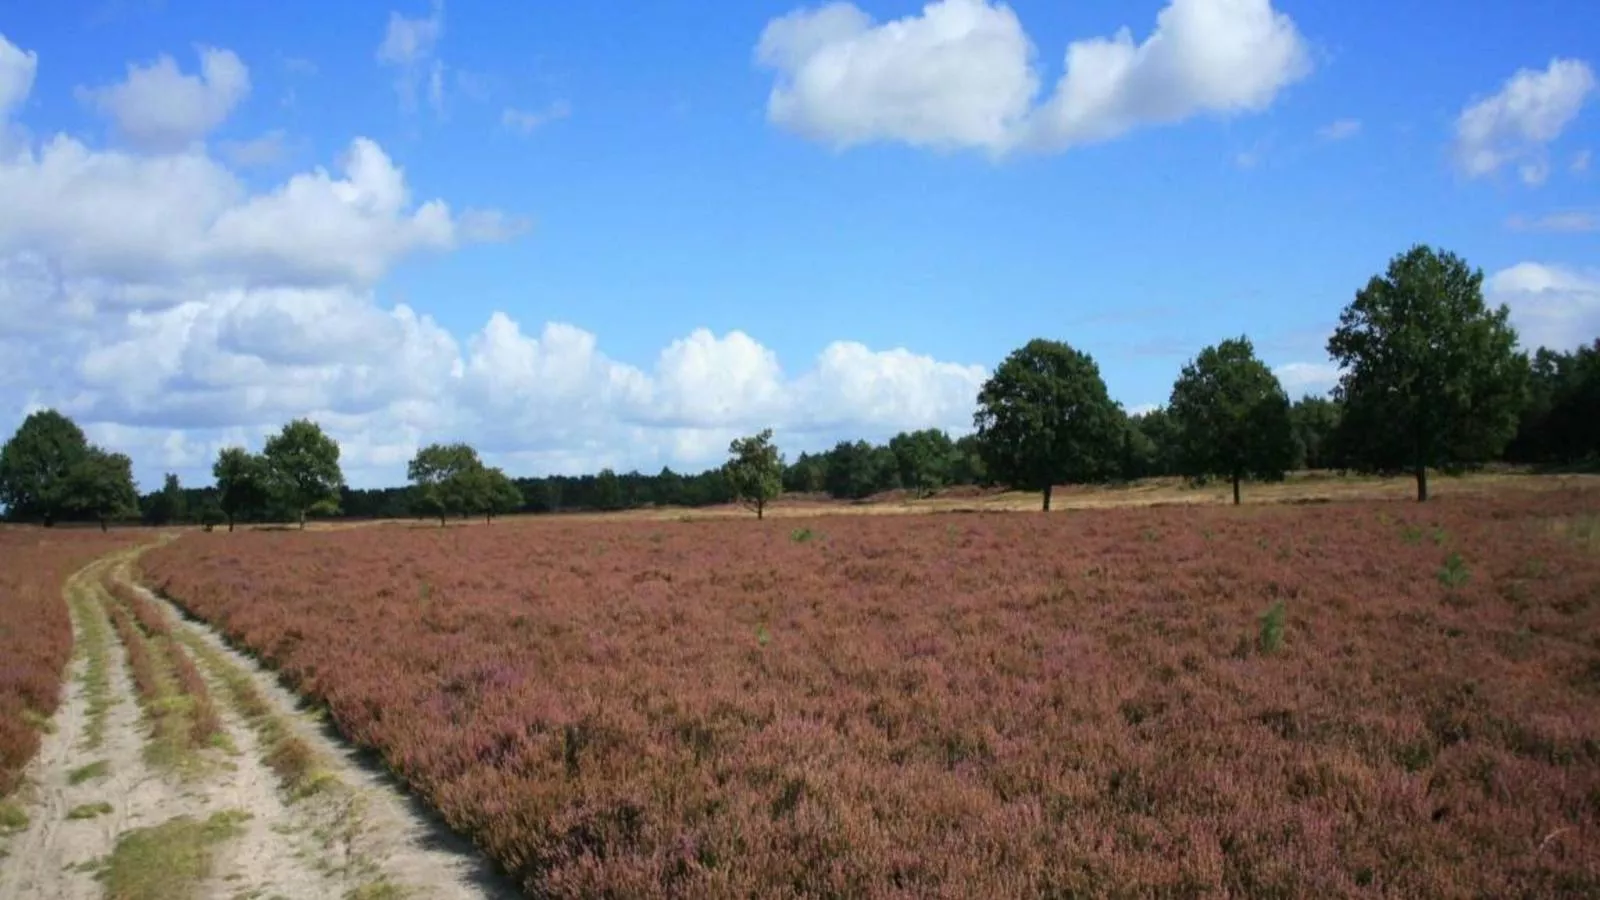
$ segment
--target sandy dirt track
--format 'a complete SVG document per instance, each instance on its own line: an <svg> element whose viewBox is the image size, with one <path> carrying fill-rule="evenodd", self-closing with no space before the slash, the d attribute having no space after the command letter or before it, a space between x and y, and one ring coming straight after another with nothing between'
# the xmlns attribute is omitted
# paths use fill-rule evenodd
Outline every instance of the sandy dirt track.
<svg viewBox="0 0 1600 900"><path fill-rule="evenodd" d="M102 897L106 888L96 874L124 834L188 816L201 820L220 812L247 813L238 833L216 845L210 873L192 896L227 898L314 898L356 896L435 898L511 897L516 895L469 844L433 820L417 802L401 793L387 776L364 764L271 676L201 623L187 620L169 604L140 588L146 598L158 604L182 643L210 648L212 660L201 668L221 715L225 739L198 749L176 768L150 758L151 727L138 704L124 649L104 622L106 603L114 603L104 585L105 578L128 581L135 550L105 557L75 574L65 588L71 602L76 650L67 677L63 702L16 798L29 815L27 828L0 841L0 900ZM260 734L229 701L215 664L219 662L250 679L284 730L299 737L311 750L319 773L316 792L295 796L268 765ZM106 668L102 738L97 746L89 746L95 694L88 685L90 649L97 637L103 640Z"/></svg>

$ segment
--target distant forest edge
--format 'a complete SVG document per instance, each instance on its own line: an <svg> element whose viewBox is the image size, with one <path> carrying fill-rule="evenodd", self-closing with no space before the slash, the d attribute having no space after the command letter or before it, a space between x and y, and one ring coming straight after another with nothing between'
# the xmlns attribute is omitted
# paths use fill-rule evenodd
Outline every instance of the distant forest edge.
<svg viewBox="0 0 1600 900"><path fill-rule="evenodd" d="M695 474L602 471L582 476L513 477L483 462L467 443L429 444L409 462L407 486L355 490L345 485L338 444L309 419L289 421L257 454L238 446L222 450L213 468L214 487L185 487L170 473L159 490L137 494L129 457L90 444L77 424L52 409L32 413L0 451L0 503L12 521L142 521L149 524L306 522L307 518L456 517L747 504L758 516L784 492L856 501L897 489L925 495L956 486L1006 487L1040 492L1046 510L1055 485L1124 482L1162 475L1231 481L1236 504L1244 483L1282 480L1288 472L1307 469L1412 476L1419 501L1428 499L1428 471L1454 473L1501 461L1570 471L1600 464L1600 338L1573 351L1521 351L1505 305L1490 309L1482 297L1482 273L1453 254L1418 245L1393 258L1384 274L1372 277L1343 311L1327 350L1343 374L1331 394L1291 400L1244 335L1205 348L1181 368L1166 406L1130 416L1111 398L1092 356L1061 341L1037 339L1011 353L979 390L973 433L953 439L942 429L902 432L883 444L852 440L786 461L767 430L732 441L726 464Z"/></svg>

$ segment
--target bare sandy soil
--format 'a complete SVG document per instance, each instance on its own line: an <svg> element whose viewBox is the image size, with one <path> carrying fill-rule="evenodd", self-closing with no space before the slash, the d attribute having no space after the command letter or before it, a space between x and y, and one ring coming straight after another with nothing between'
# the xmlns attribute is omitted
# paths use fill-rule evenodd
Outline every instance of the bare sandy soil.
<svg viewBox="0 0 1600 900"><path fill-rule="evenodd" d="M404 897L463 898L515 896L471 846L434 821L381 774L362 763L270 676L200 623L189 621L151 594L182 639L202 641L225 664L250 677L277 720L311 747L319 774L316 792L296 797L266 763L259 735L225 699L230 696L209 666L205 675L221 714L225 738L199 750L183 766L158 765L146 753L151 729L139 707L123 648L109 628L96 628L86 617L105 616L103 576L126 579L129 553L100 559L74 576L66 587L72 603L77 651L69 673L68 694L17 798L28 812L29 826L4 841L5 856L0 861L0 900L103 897L106 888L97 875L124 835L186 816L202 821L217 813L247 813L235 834L218 844L209 874L192 889L195 897L244 898ZM101 741L90 747L95 692L88 687L90 643L102 638L108 663Z"/></svg>

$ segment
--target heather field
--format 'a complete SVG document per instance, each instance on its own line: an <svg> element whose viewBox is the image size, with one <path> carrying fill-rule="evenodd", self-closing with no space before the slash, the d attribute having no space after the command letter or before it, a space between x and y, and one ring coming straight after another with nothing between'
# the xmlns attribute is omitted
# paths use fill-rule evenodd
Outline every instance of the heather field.
<svg viewBox="0 0 1600 900"><path fill-rule="evenodd" d="M395 526L303 533L190 534L143 557L143 578L259 655L512 874L533 896L724 897L1317 896L1595 896L1600 883L1600 490L1446 497L1424 506L1389 502L1098 510L1086 512L678 522L542 520L446 530Z"/></svg>
<svg viewBox="0 0 1600 900"><path fill-rule="evenodd" d="M72 627L62 589L69 574L108 552L131 545L148 536L124 531L104 533L97 530L0 527L0 799L16 788L21 771L39 748L40 733L60 703L62 676L73 647Z"/></svg>

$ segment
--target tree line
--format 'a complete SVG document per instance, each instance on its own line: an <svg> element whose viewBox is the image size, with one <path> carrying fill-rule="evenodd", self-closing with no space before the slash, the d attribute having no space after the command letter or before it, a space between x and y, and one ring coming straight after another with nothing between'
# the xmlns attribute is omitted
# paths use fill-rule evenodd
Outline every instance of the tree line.
<svg viewBox="0 0 1600 900"><path fill-rule="evenodd" d="M937 428L902 432L881 445L858 439L785 461L769 429L732 441L726 464L697 474L599 471L596 475L516 478L483 463L474 447L460 442L422 447L408 465L409 486L365 490L348 488L340 467L338 444L309 419L296 419L268 438L259 454L238 446L222 449L213 467L214 486L187 489L170 473L159 490L139 496L128 457L91 445L75 422L52 409L32 413L0 451L0 502L11 520L44 522L138 518L153 524L193 521L211 526L240 521L305 523L308 516L449 518L506 514L745 503L760 517L771 500L786 492L855 500L896 489L922 494L965 484L1039 491L1048 510L1054 486L1174 475L1228 481L1237 504L1246 482L1277 480L1300 468L1414 477L1419 501L1428 499L1428 471L1460 472L1497 460L1545 466L1593 466L1600 458L1600 339L1569 353L1541 347L1530 356L1521 349L1506 307L1489 308L1482 295L1482 272L1452 253L1418 245L1397 256L1346 305L1326 349L1343 374L1329 396L1305 396L1293 402L1243 334L1205 348L1182 366L1165 405L1132 415L1110 397L1093 356L1062 341L1035 339L1008 355L978 392L972 433L956 438Z"/></svg>

